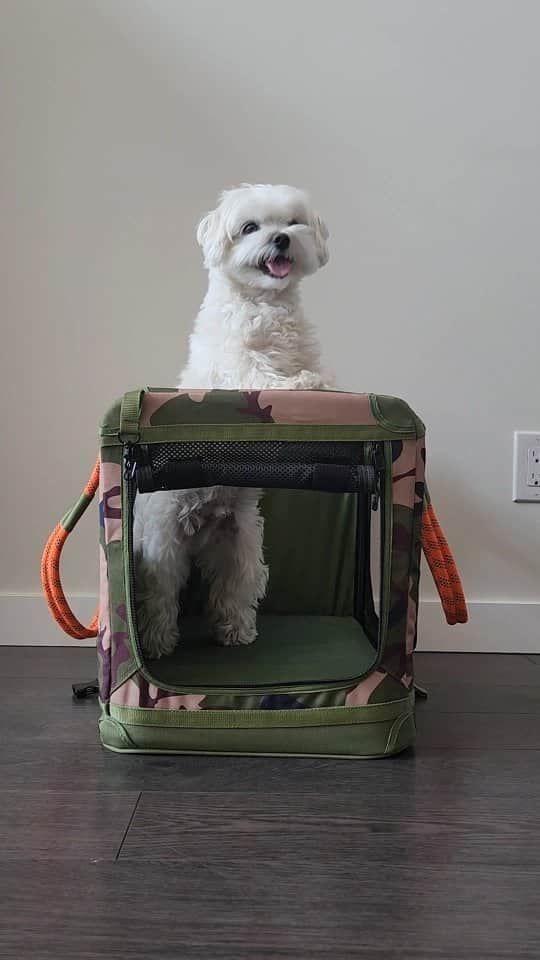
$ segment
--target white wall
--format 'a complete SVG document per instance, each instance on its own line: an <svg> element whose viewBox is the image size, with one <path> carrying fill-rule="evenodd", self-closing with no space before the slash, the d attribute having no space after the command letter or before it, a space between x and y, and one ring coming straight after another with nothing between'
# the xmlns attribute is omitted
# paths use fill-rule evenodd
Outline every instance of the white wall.
<svg viewBox="0 0 540 960"><path fill-rule="evenodd" d="M512 430L540 428L538 311L539 307L540 5L534 0L338 0L318 6L311 0L258 4L236 0L1 0L2 192L2 400L3 438L1 592L31 594L39 590L39 554L49 529L84 483L96 451L96 425L111 399L133 385L173 383L184 358L187 333L205 286L193 227L222 187L244 180L290 182L310 189L331 230L331 263L305 287L306 305L319 326L328 362L345 388L401 394L416 408L429 426L429 469L432 491L473 601L540 602L540 507L511 503ZM64 579L72 592L92 595L96 589L96 539L93 516L67 551ZM424 579L424 597L434 597L432 585Z"/></svg>

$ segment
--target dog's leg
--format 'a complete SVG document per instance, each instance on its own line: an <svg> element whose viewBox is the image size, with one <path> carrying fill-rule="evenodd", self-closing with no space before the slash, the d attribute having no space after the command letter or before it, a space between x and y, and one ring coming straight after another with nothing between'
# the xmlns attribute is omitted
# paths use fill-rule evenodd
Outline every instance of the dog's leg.
<svg viewBox="0 0 540 960"><path fill-rule="evenodd" d="M187 581L190 570L190 552L188 548L188 539L181 529L178 518L179 506L177 492L160 492L140 495L136 498L134 516L134 542L136 585L136 615L139 638L143 651L151 658L157 658L172 652L179 641L179 603L180 591Z"/></svg>
<svg viewBox="0 0 540 960"><path fill-rule="evenodd" d="M268 578L268 570L263 557L263 521L258 508L259 490L237 490L233 512L216 525L212 524L204 533L197 552L197 562L204 576L209 582L209 614L215 626L218 638L223 645L239 645L252 643L256 637L256 614L258 604L265 594Z"/></svg>

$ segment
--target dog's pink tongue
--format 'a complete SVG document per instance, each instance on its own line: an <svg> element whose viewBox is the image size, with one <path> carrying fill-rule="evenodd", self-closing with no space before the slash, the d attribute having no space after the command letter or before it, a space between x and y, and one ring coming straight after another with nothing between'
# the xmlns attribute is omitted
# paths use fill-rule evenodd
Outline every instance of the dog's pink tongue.
<svg viewBox="0 0 540 960"><path fill-rule="evenodd" d="M289 275L291 267L290 261L284 257L276 257L278 258L267 260L267 268L271 275L277 278L283 278Z"/></svg>

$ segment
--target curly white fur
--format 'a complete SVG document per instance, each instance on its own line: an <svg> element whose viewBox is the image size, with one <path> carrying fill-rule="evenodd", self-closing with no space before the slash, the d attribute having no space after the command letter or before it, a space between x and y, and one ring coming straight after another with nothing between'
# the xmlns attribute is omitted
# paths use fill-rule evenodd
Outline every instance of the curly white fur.
<svg viewBox="0 0 540 960"><path fill-rule="evenodd" d="M316 334L302 312L298 287L302 277L314 272L328 260L326 227L314 211L306 193L288 186L244 185L221 195L219 206L201 221L197 234L209 273L209 287L191 335L188 362L180 377L178 387L237 389L325 389ZM137 619L143 650L153 658L172 652L179 639L179 597L194 561L209 583L209 613L222 644L248 644L256 638L256 609L266 590L268 573L263 556L263 522L259 510L260 490L215 487L199 490L161 492L136 496L134 519L134 536L137 582Z"/></svg>

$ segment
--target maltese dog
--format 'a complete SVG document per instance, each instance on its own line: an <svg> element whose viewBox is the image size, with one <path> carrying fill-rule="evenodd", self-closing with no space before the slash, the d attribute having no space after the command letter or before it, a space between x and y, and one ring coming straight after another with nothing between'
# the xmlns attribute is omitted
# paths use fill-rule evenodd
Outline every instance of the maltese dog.
<svg viewBox="0 0 540 960"><path fill-rule="evenodd" d="M196 233L209 274L209 287L190 338L188 359L177 386L181 388L211 388L245 390L276 389L325 389L316 334L301 310L299 290L300 280L328 262L327 229L304 192L288 186L246 185L222 193L218 207L203 218ZM222 486L193 490L161 491L136 496L134 515L134 545L137 586L136 606L138 628L142 650L153 659L172 652L179 640L180 596L194 561L209 586L207 610L218 640L225 645L250 644L256 637L256 611L267 587L268 571L263 554L263 521L259 510L260 490Z"/></svg>

